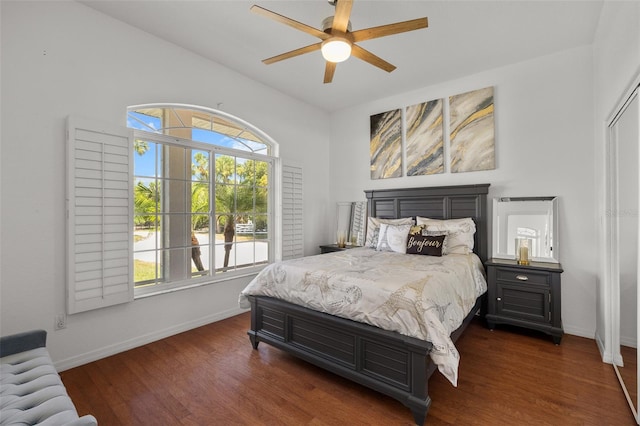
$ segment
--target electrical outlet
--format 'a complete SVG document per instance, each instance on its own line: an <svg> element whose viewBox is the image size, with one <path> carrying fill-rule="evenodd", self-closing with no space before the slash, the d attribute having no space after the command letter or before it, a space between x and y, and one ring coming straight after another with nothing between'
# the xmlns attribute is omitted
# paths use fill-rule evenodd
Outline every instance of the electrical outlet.
<svg viewBox="0 0 640 426"><path fill-rule="evenodd" d="M61 314L56 315L54 321L55 321L54 326L55 330L58 330L65 329L67 324L66 323L66 314L63 313Z"/></svg>

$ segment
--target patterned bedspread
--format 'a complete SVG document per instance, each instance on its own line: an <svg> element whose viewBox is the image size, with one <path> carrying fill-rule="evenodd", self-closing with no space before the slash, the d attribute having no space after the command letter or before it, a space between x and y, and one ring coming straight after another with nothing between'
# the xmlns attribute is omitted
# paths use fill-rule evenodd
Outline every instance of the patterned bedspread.
<svg viewBox="0 0 640 426"><path fill-rule="evenodd" d="M477 297L486 292L486 282L481 261L475 254L466 255L452 254L440 257L383 252L368 248L355 248L344 251L306 257L272 264L261 271L241 293L239 301L241 307L249 308L248 295L262 295L280 299L319 311L372 325L431 342L434 346L430 356L442 374L456 387L459 354L449 336L451 332L458 328L475 303Z"/></svg>

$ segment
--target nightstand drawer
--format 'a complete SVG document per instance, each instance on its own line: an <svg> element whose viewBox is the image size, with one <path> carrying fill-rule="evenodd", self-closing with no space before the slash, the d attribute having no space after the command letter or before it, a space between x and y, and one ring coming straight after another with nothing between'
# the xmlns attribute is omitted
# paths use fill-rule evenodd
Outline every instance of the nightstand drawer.
<svg viewBox="0 0 640 426"><path fill-rule="evenodd" d="M515 270L503 268L496 268L496 279L499 281L504 281L514 283L520 282L518 283L537 285L544 285L548 286L550 283L550 274L546 272L541 272L526 270Z"/></svg>

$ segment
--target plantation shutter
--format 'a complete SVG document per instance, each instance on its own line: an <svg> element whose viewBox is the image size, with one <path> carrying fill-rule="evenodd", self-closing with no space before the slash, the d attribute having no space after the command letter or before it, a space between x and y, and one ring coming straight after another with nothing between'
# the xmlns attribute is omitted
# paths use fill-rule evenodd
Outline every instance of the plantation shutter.
<svg viewBox="0 0 640 426"><path fill-rule="evenodd" d="M304 257L303 221L303 172L301 167L292 166L283 164L282 169L282 260Z"/></svg>
<svg viewBox="0 0 640 426"><path fill-rule="evenodd" d="M132 260L133 240L132 236L133 224L133 193L131 186L133 171L133 134L131 130L120 126L109 125L78 117L69 117L67 125L67 310L71 314L127 302L133 300L133 269Z"/></svg>

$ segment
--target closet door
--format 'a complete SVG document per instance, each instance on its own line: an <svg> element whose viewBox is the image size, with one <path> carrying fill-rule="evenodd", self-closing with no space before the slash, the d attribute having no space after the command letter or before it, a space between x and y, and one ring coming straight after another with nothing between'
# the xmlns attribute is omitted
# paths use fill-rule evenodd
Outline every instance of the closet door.
<svg viewBox="0 0 640 426"><path fill-rule="evenodd" d="M614 293L614 305L618 303L618 330L614 330L614 366L636 419L638 419L638 357L637 352L638 330L638 302L639 230L640 176L638 171L640 162L640 103L637 87L610 126L612 147L614 163L611 168L617 201L613 216L617 222L617 256L613 255L614 262L617 257L617 263L612 269L617 272L614 277L614 285L617 289Z"/></svg>

